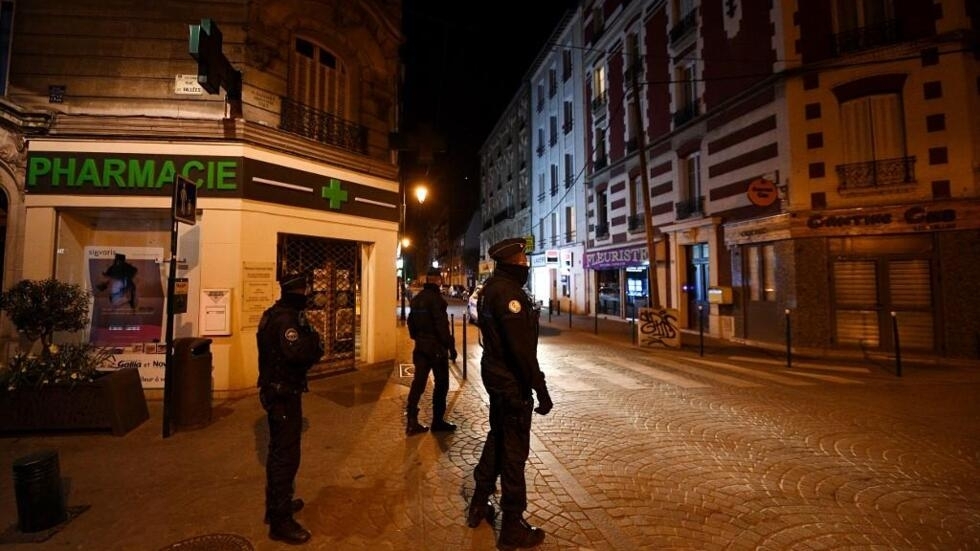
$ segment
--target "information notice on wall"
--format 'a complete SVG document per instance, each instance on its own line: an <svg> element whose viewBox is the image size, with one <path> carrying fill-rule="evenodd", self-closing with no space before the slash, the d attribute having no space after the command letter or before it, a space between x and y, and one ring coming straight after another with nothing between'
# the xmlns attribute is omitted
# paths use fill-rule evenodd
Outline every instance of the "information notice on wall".
<svg viewBox="0 0 980 551"><path fill-rule="evenodd" d="M262 313L276 300L275 285L275 262L243 262L242 273L242 301L242 329L257 327L261 318Z"/></svg>

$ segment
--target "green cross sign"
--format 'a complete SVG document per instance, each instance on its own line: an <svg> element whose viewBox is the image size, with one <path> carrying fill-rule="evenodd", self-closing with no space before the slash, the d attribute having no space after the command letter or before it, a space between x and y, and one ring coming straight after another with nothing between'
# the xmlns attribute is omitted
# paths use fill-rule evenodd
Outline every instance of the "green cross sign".
<svg viewBox="0 0 980 551"><path fill-rule="evenodd" d="M323 186L321 189L321 198L329 200L329 207L338 211L341 207L341 203L348 201L348 192L340 187L341 181L332 177L329 181L329 186Z"/></svg>

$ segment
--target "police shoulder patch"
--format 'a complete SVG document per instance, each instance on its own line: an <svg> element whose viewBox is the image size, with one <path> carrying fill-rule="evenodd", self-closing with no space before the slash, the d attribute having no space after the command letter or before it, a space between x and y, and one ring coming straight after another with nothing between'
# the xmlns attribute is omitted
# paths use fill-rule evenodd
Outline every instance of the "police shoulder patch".
<svg viewBox="0 0 980 551"><path fill-rule="evenodd" d="M522 308L520 301L516 300L511 300L508 304L509 311L515 314L520 313Z"/></svg>
<svg viewBox="0 0 980 551"><path fill-rule="evenodd" d="M290 342L294 342L299 339L299 335L298 331L294 328L288 328L284 334L285 339Z"/></svg>

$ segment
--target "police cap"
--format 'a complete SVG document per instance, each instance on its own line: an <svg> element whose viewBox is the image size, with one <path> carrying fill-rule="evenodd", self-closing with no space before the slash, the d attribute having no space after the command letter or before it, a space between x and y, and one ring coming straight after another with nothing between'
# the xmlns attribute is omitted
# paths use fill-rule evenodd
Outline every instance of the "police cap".
<svg viewBox="0 0 980 551"><path fill-rule="evenodd" d="M501 262L506 260L524 251L526 246L526 242L524 238L511 238L500 241L489 248L488 253L493 260Z"/></svg>
<svg viewBox="0 0 980 551"><path fill-rule="evenodd" d="M286 274L285 273L280 281L280 287L282 291L297 291L295 290L304 291L307 284L307 274L295 271L291 271Z"/></svg>

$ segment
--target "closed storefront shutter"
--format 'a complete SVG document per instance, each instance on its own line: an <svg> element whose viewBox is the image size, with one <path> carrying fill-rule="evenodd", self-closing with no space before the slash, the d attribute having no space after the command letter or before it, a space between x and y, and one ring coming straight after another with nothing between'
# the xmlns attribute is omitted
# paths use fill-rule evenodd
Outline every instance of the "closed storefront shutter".
<svg viewBox="0 0 980 551"><path fill-rule="evenodd" d="M930 262L926 259L914 259L912 260L893 260L889 262L889 291L892 310L896 312L899 331L900 345L904 348L931 350L934 346L934 322L932 308Z"/></svg>
<svg viewBox="0 0 980 551"><path fill-rule="evenodd" d="M833 264L834 288L836 300L835 316L836 340L837 344L871 347L878 347L880 342L879 327L877 272L876 261L838 261Z"/></svg>

